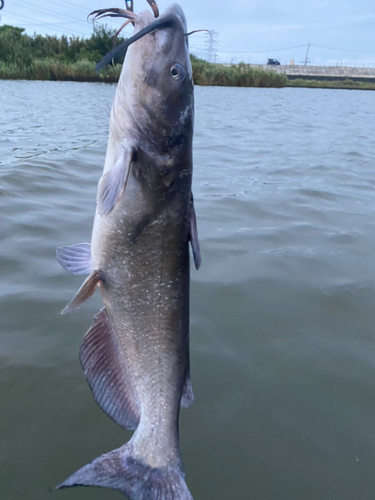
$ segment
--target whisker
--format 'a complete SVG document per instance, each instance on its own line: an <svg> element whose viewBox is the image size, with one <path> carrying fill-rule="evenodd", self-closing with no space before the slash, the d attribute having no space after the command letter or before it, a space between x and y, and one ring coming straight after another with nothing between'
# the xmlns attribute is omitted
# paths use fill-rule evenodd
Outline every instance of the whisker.
<svg viewBox="0 0 375 500"><path fill-rule="evenodd" d="M199 32L207 32L212 36L210 31L206 29L198 29L200 30L195 30L188 33L185 33L185 36L190 36L192 34Z"/></svg>
<svg viewBox="0 0 375 500"><path fill-rule="evenodd" d="M131 37L126 40L114 49L113 49L98 63L95 70L98 72L107 64L109 64L113 60L115 56L121 52L125 52L130 45L141 38L147 34L164 28L173 26L175 21L173 16L169 15L153 21L148 25L135 34Z"/></svg>
<svg viewBox="0 0 375 500"><path fill-rule="evenodd" d="M132 20L129 19L124 23L122 25L117 31L114 36L113 41L113 48L117 47L116 46L116 41L118 36L122 30L127 25L130 23L132 23L134 24Z"/></svg>
<svg viewBox="0 0 375 500"><path fill-rule="evenodd" d="M92 20L93 21L95 21L101 19L105 17L120 17L129 19L134 20L138 19L138 15L131 11L126 10L117 8L110 8L108 9L102 9L96 10L92 12L88 15L88 19L90 16L94 16Z"/></svg>

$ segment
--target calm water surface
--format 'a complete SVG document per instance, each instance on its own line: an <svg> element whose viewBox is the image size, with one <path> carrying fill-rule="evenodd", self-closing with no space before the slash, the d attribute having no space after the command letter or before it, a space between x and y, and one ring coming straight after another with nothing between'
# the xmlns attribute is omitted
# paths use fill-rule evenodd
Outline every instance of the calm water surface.
<svg viewBox="0 0 375 500"><path fill-rule="evenodd" d="M191 309L192 376L196 401L191 410L181 410L181 442L188 484L196 500L244 499L265 500L366 500L375 498L375 93L339 90L197 88L196 111L194 191L203 259L199 272L192 270ZM113 85L60 82L0 81L0 202L1 214L0 253L0 324L0 497L4 500L43 500L53 498L72 500L124 498L116 491L80 488L50 493L49 489L99 455L122 445L132 435L117 426L96 406L77 359L80 342L102 304L97 295L74 314L61 317L60 312L79 287L83 278L67 274L55 261L54 247L90 240L97 184L103 165L108 129L107 110L115 90Z"/></svg>

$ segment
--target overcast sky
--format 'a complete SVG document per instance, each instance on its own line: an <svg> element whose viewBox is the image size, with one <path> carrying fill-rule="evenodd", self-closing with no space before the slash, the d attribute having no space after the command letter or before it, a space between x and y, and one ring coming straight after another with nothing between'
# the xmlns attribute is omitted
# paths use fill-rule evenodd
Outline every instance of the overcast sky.
<svg viewBox="0 0 375 500"><path fill-rule="evenodd" d="M309 41L309 64L342 64L375 65L375 0L307 0L233 0L224 2L223 0L180 0L180 4L184 10L188 21L189 30L204 28L217 32L216 62L245 62L264 63L269 58L276 58L282 63L288 63L293 58L296 64L304 62ZM4 0L5 6L0 12L1 19L0 24L11 24L25 28L28 34L36 33L61 35L90 36L92 29L92 24L86 21L87 14L95 9L113 7L124 7L125 2L121 0ZM204 33L190 36L191 52L200 57L207 56L205 41L207 37ZM135 13L150 7L145 0L135 0ZM158 3L161 13L170 2L166 0L160 0ZM107 21L115 27L121 26L121 21ZM131 30L127 28L126 33L130 34Z"/></svg>

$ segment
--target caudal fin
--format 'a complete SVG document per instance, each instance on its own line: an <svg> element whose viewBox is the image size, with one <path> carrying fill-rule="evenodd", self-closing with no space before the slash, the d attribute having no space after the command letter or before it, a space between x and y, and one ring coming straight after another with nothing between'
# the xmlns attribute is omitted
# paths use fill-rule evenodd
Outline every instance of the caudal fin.
<svg viewBox="0 0 375 500"><path fill-rule="evenodd" d="M184 480L184 475L178 466L169 466L161 468L152 468L140 460L133 457L131 442L122 447L99 457L90 464L84 466L62 483L55 488L60 489L76 486L96 486L110 488L120 491L130 500L194 500Z"/></svg>

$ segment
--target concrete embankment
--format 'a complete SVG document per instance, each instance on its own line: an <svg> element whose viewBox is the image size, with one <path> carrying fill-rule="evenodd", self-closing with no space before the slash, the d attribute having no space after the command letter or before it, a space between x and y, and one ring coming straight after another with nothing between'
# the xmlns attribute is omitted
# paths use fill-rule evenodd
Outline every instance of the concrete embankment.
<svg viewBox="0 0 375 500"><path fill-rule="evenodd" d="M278 66L268 65L254 65L252 67L265 70L271 70L277 73L287 75L289 80L298 79L329 81L351 80L353 81L370 82L375 83L375 68L358 68L339 66L314 66L292 65L282 65Z"/></svg>

